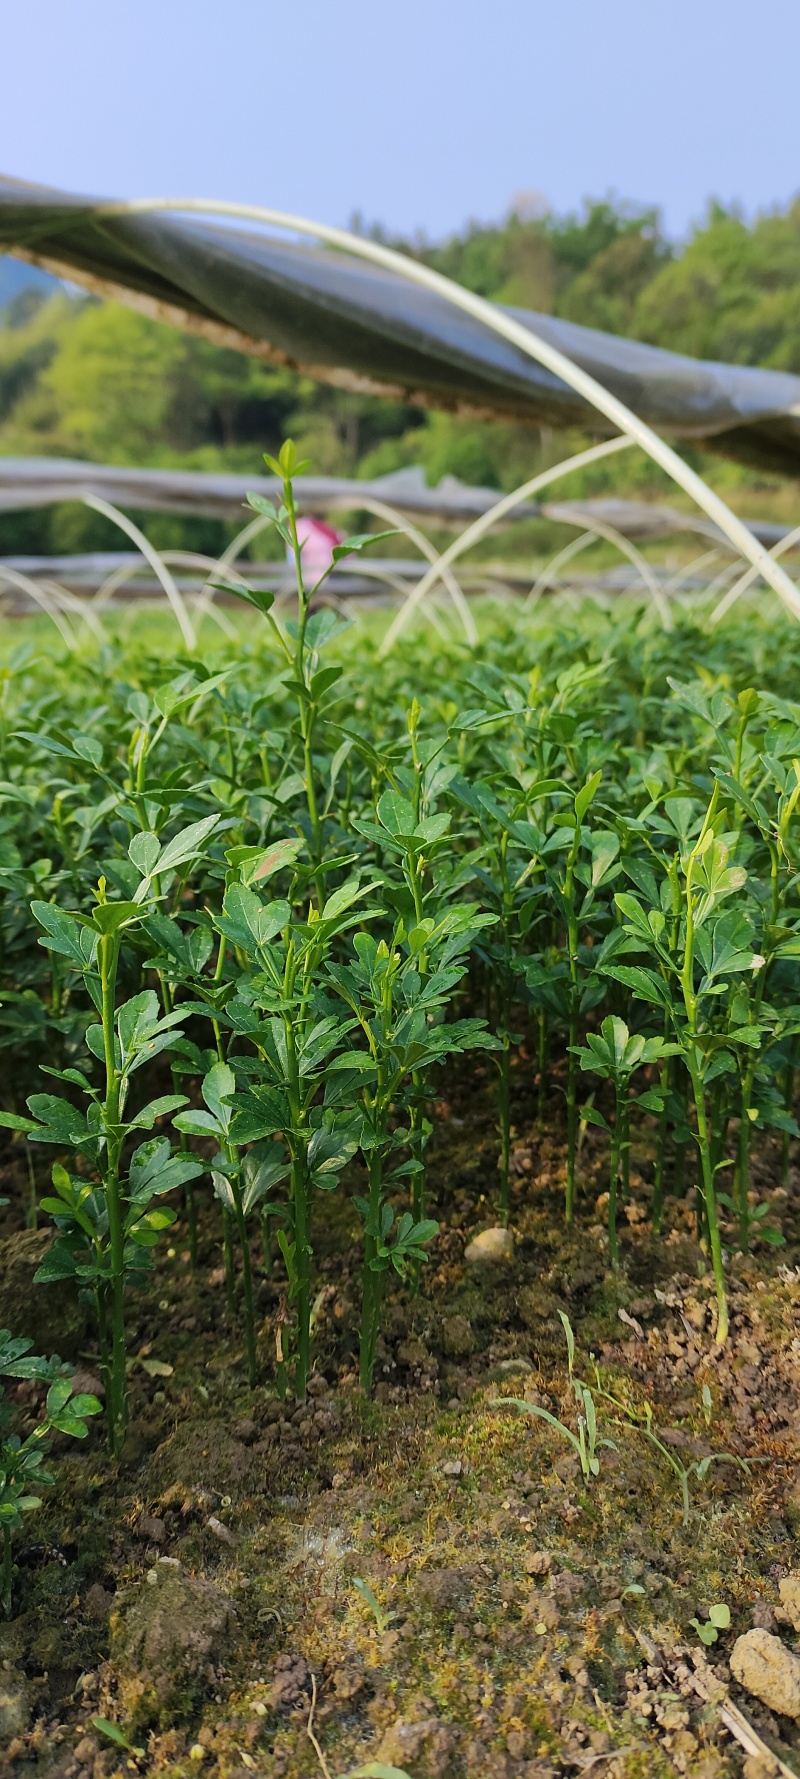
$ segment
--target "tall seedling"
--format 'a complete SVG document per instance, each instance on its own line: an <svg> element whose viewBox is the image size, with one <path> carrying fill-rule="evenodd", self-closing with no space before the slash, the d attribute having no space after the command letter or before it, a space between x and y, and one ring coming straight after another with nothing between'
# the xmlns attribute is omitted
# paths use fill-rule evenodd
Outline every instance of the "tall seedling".
<svg viewBox="0 0 800 1779"><path fill-rule="evenodd" d="M425 984L431 965L426 936L436 930L445 913L454 875L450 813L443 811L428 814L427 805L439 777L435 763L442 744L419 742L420 707L414 700L408 718L413 764L412 772L387 763L386 757L379 763L394 782L377 800L374 819L352 818L354 830L373 843L384 871L384 901L399 912L406 933L415 932L414 968L421 984ZM431 1127L427 1116L425 1069L413 1065L407 1098L413 1165L411 1172L411 1206L414 1222L421 1222L427 1215L427 1178L426 1149ZM472 936L495 919L492 915L481 916L475 908L469 911ZM389 865L399 868L402 883L389 879ZM443 789L451 775L445 768L441 781ZM452 909L456 920L463 910Z"/></svg>
<svg viewBox="0 0 800 1779"><path fill-rule="evenodd" d="M117 981L122 947L168 887L178 867L197 856L219 817L212 816L184 831L163 847L155 832L134 836L128 852L140 880L132 901L108 901L106 880L99 881L91 915L69 912L49 903L34 903L32 911L43 930L42 945L64 957L79 974L101 1019L86 1030L87 1049L102 1066L103 1086L97 1088L81 1069L43 1070L81 1092L87 1107L79 1111L70 1100L50 1094L33 1094L27 1101L32 1119L0 1113L0 1124L28 1133L28 1140L75 1152L97 1177L91 1181L56 1162L51 1173L56 1196L44 1199L41 1206L53 1216L60 1235L35 1275L41 1283L65 1278L94 1293L106 1390L109 1443L114 1454L121 1449L128 1418L125 1321L126 1280L149 1265L149 1253L161 1232L175 1221L175 1211L152 1202L203 1171L193 1158L173 1155L168 1137L159 1136L141 1143L125 1161L129 1138L153 1129L156 1121L186 1104L185 1095L158 1096L128 1117L127 1102L133 1073L181 1038L179 1009L162 1016L156 994L148 989L118 1006Z"/></svg>
<svg viewBox="0 0 800 1779"><path fill-rule="evenodd" d="M463 957L487 917L465 907L453 907L436 919L424 918L407 932L400 918L389 943L362 932L354 938L355 959L348 965L330 964L329 977L363 1034L367 1049L352 1049L336 1057L326 1095L333 1103L360 1104L362 1119L358 1142L367 1163L368 1196L357 1201L364 1220L365 1237L360 1346L360 1382L367 1391L371 1388L380 1323L384 1278L392 1265L401 1277L424 1257L424 1244L437 1232L436 1222L405 1210L396 1223L391 1197L403 1186L408 1175L417 1180L421 1166L410 1127L403 1122L400 1109L425 1091L433 1067L455 1053L496 1044L478 1019L441 1023L444 1010L465 973ZM393 826L400 823L399 799L391 792ZM406 821L410 827L415 812L407 805ZM405 1150L408 1159L390 1163Z"/></svg>
<svg viewBox="0 0 800 1779"><path fill-rule="evenodd" d="M570 1225L574 1215L578 1120L577 1088L578 1068L577 1044L582 992L579 907L582 900L578 867L582 845L591 845L591 838L584 826L584 819L600 785L602 772L592 774L574 796L572 811L556 816L555 820L563 829L565 852L563 869L552 863L549 874L562 910L566 933L567 962L569 975L568 1000L567 1141L567 1165L565 1191L565 1218Z"/></svg>
<svg viewBox="0 0 800 1779"><path fill-rule="evenodd" d="M482 899L492 912L489 931L482 938L479 949L492 982L493 1024L497 1040L500 1207L501 1223L509 1223L509 1170L511 1131L511 1053L520 1036L512 1030L512 1014L518 989L521 951L535 905L529 884L537 863L538 832L527 819L528 796L523 786L506 773L497 784L455 778L451 793L471 811L478 825L479 843L467 860Z"/></svg>
<svg viewBox="0 0 800 1779"><path fill-rule="evenodd" d="M299 536L293 478L308 468L308 462L298 462L294 443L287 439L276 459L266 454L265 462L282 483L282 501L278 508L261 496L249 495L249 505L269 522L283 543L294 566L296 589L296 616L281 627L272 614L274 595L226 583L225 590L251 603L268 620L288 664L283 681L295 702L297 711L296 732L301 748L301 773L306 804L305 833L319 910L325 899L325 837L319 772L315 756L315 744L333 689L343 674L341 665L320 666L319 650L337 625L334 615L324 609L311 613L311 603L338 562L393 533L351 535L332 549L330 564L310 587L307 581Z"/></svg>
<svg viewBox="0 0 800 1779"><path fill-rule="evenodd" d="M662 1090L652 1088L635 1098L629 1093L632 1076L641 1068L659 1062L665 1057L679 1054L679 1045L667 1043L659 1036L647 1038L640 1034L631 1034L623 1019L609 1014L602 1022L600 1033L588 1033L586 1047L577 1050L580 1067L611 1081L614 1089L615 1111L611 1130L608 1208L608 1238L610 1263L615 1271L619 1263L617 1236L617 1194L622 1156L630 1143L630 1113L633 1106L660 1113L663 1103ZM586 1106L581 1114L584 1120L608 1129L605 1118L596 1108Z"/></svg>
<svg viewBox="0 0 800 1779"><path fill-rule="evenodd" d="M760 966L761 958L740 941L752 937L752 929L734 912L720 912L720 903L743 888L748 874L743 866L730 865L728 843L715 831L719 823L720 788L717 784L694 843L688 843L678 859L683 909L677 950L670 950L666 938L666 918L660 906L646 908L638 898L623 892L616 897L631 948L647 952L658 968L611 966L607 972L626 982L636 998L668 1008L671 1025L688 1073L696 1119L695 1137L701 1173L701 1189L706 1235L714 1276L718 1310L716 1341L724 1343L728 1330L728 1310L717 1202L714 1135L709 1119L708 1092L716 1073L716 1053L724 1049L729 1035L716 1029L719 995L731 976Z"/></svg>
<svg viewBox="0 0 800 1779"><path fill-rule="evenodd" d="M248 1242L243 1221L251 1207L239 1174L242 1146L282 1138L285 1159L271 1162L268 1179L260 1176L259 1195L289 1175L289 1235L279 1234L296 1313L295 1392L304 1396L310 1370L312 1223L313 1190L330 1190L359 1145L359 1124L350 1110L318 1103L354 1022L332 1007L325 972L335 940L369 915L360 905L372 887L350 880L329 896L319 911L310 901L304 913L294 911L286 898L266 903L244 881L230 883L216 925L235 951L242 970L234 992L216 1016L241 1040L248 1040L256 1055L233 1057L240 1090L232 1095L230 1076L221 1077L218 1064L204 1090L207 1103L211 1092L220 1103L213 1108L214 1134L224 1139L223 1152L213 1166L232 1193L243 1250Z"/></svg>

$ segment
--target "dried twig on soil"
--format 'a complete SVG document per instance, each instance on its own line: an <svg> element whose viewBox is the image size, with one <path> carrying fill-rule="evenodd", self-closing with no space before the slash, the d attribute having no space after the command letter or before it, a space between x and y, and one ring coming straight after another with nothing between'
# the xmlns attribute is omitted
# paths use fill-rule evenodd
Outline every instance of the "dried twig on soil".
<svg viewBox="0 0 800 1779"><path fill-rule="evenodd" d="M660 1668L668 1678L683 1690L688 1686L700 1699L716 1708L719 1720L747 1755L762 1760L767 1774L777 1779L797 1779L797 1775L764 1741L728 1695L701 1652L691 1651L679 1644L668 1658L643 1631L636 1631L637 1639L651 1664Z"/></svg>
<svg viewBox="0 0 800 1779"><path fill-rule="evenodd" d="M317 1688L316 1677L312 1674L311 1678L312 1694L308 1719L306 1729L306 1733L314 1748L325 1779L333 1779L324 1754L313 1728L313 1723L317 1699Z"/></svg>

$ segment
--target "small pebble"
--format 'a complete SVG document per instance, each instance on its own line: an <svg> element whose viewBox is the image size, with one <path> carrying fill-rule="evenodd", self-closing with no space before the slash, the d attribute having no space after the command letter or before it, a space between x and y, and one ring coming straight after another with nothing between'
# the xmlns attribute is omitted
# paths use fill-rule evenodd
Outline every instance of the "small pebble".
<svg viewBox="0 0 800 1779"><path fill-rule="evenodd" d="M215 1516L210 1516L206 1523L208 1528L219 1541L231 1547L235 1545L236 1540L233 1534L227 1526Z"/></svg>
<svg viewBox="0 0 800 1779"><path fill-rule="evenodd" d="M465 1250L464 1259L467 1265L481 1264L487 1262L497 1263L511 1261L514 1253L514 1239L512 1231L499 1225L481 1232L472 1239Z"/></svg>
<svg viewBox="0 0 800 1779"><path fill-rule="evenodd" d="M137 1536L144 1540L158 1544L165 1542L166 1536L166 1526L164 1520L159 1517L143 1514L137 1523L136 1532Z"/></svg>

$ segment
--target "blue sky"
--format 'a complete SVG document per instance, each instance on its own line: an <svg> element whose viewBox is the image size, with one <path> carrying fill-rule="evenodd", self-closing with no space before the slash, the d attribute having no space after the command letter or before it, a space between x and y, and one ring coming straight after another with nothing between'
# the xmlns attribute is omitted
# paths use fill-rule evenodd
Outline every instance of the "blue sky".
<svg viewBox="0 0 800 1779"><path fill-rule="evenodd" d="M271 204L329 222L346 223L355 210L394 229L439 237L471 218L501 218L519 192L540 193L559 212L606 193L662 206L668 231L679 236L702 214L708 195L740 202L747 213L785 202L800 188L797 71L800 54L800 5L790 0L577 0L293 0L96 0L36 0L35 6L4 6L0 172L98 195L208 195Z"/></svg>

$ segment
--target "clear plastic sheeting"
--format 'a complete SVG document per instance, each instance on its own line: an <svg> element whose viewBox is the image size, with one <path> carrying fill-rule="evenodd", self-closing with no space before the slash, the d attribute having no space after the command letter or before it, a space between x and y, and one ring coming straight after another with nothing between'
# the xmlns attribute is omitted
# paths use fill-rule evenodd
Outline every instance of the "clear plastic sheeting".
<svg viewBox="0 0 800 1779"><path fill-rule="evenodd" d="M158 214L103 213L103 200L82 198L0 177L0 248L170 323L349 389L388 394L451 409L604 433L614 429L556 375L436 293L411 284L394 272L333 252L257 232ZM800 467L800 379L788 373L700 361L550 317L512 308L506 312L558 349L656 430L769 470L795 474Z"/></svg>

